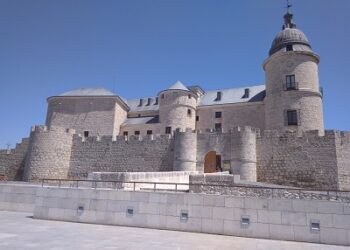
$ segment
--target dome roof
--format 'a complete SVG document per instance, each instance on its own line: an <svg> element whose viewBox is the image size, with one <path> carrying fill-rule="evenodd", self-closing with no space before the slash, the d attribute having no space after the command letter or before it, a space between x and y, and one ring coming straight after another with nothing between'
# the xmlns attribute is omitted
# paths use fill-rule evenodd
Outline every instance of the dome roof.
<svg viewBox="0 0 350 250"><path fill-rule="evenodd" d="M301 45L305 45L311 48L311 47L307 38L305 34L300 30L296 28L285 28L285 29L279 32L273 40L271 48L269 52L269 55L271 55L278 51L282 48L287 46L288 45L293 45L297 44Z"/></svg>
<svg viewBox="0 0 350 250"><path fill-rule="evenodd" d="M284 24L282 30L283 31L278 32L273 41L270 49L269 54L270 56L283 48L287 47L287 45L299 45L299 49L297 50L311 50L311 47L307 38L305 34L300 30L296 28L296 24L293 21L293 16L294 15L289 12L287 12L284 16Z"/></svg>

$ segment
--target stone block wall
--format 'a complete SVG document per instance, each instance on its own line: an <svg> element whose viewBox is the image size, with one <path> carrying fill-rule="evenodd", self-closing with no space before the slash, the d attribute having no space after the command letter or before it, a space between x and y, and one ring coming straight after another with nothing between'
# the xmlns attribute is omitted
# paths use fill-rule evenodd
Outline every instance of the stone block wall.
<svg viewBox="0 0 350 250"><path fill-rule="evenodd" d="M13 149L8 149L0 150L0 174L4 179L11 180L22 180L23 173L24 169L26 155L28 150L29 140L28 138L23 138L21 142L15 145L17 146Z"/></svg>
<svg viewBox="0 0 350 250"><path fill-rule="evenodd" d="M34 218L125 226L129 226L182 231L207 233L270 239L312 242L329 244L350 245L350 207L348 202L291 199L238 197L230 195L218 195L160 192L133 192L110 190L42 188L38 190L34 214Z"/></svg>
<svg viewBox="0 0 350 250"><path fill-rule="evenodd" d="M264 130L265 126L265 107L263 102L253 102L251 103L244 103L230 104L211 106L203 106L197 107L197 115L199 120L196 123L196 129L204 131L208 129L215 129L215 123L222 123L222 132L228 132L231 128L241 126L249 126ZM222 112L222 118L215 118L215 112Z"/></svg>
<svg viewBox="0 0 350 250"><path fill-rule="evenodd" d="M338 158L336 148L336 141L340 134L335 131L325 131L324 136L320 136L318 131L313 131L305 132L301 137L294 133L279 133L276 131L264 131L263 135L257 138L257 171L258 181L263 182L285 185L319 189L328 189L335 190L339 188L338 183ZM344 156L344 169L350 169L349 160L346 164L346 159ZM339 148L340 151L348 150L348 146Z"/></svg>
<svg viewBox="0 0 350 250"><path fill-rule="evenodd" d="M70 161L70 165L68 177L73 178L86 178L90 172L144 172L173 171L173 138L169 135L153 136L155 135L141 137L135 136L129 136L128 138L121 136L114 138L110 136L96 137L89 137L84 140L75 134L73 142Z"/></svg>
<svg viewBox="0 0 350 250"><path fill-rule="evenodd" d="M337 180L339 189L344 190L350 190L350 132L344 132L338 131L335 133L336 137L336 152L337 158L338 174L338 178Z"/></svg>

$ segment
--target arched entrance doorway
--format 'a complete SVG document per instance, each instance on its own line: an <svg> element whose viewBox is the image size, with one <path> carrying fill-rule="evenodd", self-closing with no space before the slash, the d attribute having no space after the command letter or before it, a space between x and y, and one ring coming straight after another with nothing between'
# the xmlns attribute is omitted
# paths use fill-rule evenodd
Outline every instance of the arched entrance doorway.
<svg viewBox="0 0 350 250"><path fill-rule="evenodd" d="M209 173L220 172L222 171L221 162L221 155L217 154L217 152L215 151L211 151L207 153L204 160L204 173Z"/></svg>

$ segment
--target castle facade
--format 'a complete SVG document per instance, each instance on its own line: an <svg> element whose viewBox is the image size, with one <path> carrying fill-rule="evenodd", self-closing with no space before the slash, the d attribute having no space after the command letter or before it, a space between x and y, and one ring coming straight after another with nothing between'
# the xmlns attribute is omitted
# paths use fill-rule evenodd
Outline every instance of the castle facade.
<svg viewBox="0 0 350 250"><path fill-rule="evenodd" d="M49 97L46 125L33 127L29 138L23 140L14 150L0 150L0 174L9 179L32 181L44 178L86 178L90 172L196 171L207 173L226 171L240 175L242 180L255 181L310 188L341 190L350 189L350 132L325 130L323 120L322 90L319 83L318 72L319 55L314 53L308 40L304 33L296 27L291 13L287 12L284 17L283 29L274 38L268 57L263 64L266 76L264 85L228 89L204 90L199 86L186 86L179 81L152 97L128 100L108 90L101 88L87 88L70 91L57 96Z"/></svg>

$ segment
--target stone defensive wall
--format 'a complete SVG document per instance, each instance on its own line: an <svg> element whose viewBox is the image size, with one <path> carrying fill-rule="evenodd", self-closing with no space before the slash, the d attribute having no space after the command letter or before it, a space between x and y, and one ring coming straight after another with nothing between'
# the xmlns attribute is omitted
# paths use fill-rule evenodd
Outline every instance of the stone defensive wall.
<svg viewBox="0 0 350 250"><path fill-rule="evenodd" d="M23 138L21 142L17 144L16 145L14 149L1 149L0 152L0 179L11 180L22 180L25 163L25 158L28 150L29 140L28 138Z"/></svg>
<svg viewBox="0 0 350 250"><path fill-rule="evenodd" d="M331 130L326 130L322 136L318 130L305 132L301 136L293 132L278 133L277 131L264 131L261 135L257 137L257 174L259 182L271 183L283 185L309 188L335 190L350 190L350 132L346 132Z"/></svg>
<svg viewBox="0 0 350 250"><path fill-rule="evenodd" d="M84 178L88 177L88 173L95 172L146 172L169 171L173 171L174 139L169 135L162 135L158 136L152 135L142 137L138 136L131 136L127 137L121 136L114 137L110 136L94 137L83 138L74 134L70 162L70 167L68 177L73 178Z"/></svg>

